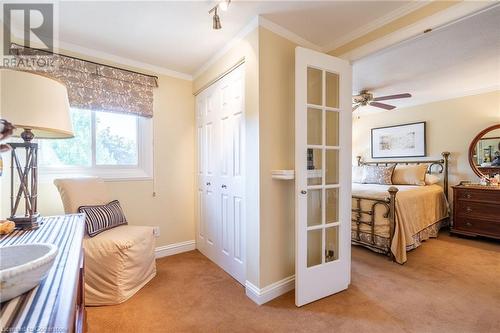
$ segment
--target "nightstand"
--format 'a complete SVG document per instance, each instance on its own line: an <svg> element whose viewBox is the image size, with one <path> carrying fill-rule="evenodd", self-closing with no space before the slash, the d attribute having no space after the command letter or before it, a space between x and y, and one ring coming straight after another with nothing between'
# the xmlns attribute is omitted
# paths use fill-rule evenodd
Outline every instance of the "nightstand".
<svg viewBox="0 0 500 333"><path fill-rule="evenodd" d="M461 184L453 187L453 193L454 204L453 215L453 225L451 228L451 233L472 236L482 236L500 239L500 186L465 185Z"/></svg>

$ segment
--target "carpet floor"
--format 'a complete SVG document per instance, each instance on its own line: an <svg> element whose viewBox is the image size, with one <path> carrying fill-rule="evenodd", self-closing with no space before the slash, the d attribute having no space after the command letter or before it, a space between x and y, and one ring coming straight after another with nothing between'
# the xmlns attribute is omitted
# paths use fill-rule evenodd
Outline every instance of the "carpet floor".
<svg viewBox="0 0 500 333"><path fill-rule="evenodd" d="M500 332L500 242L451 237L444 231L438 239L429 240L419 248L409 253L408 261L404 266L388 261L386 257L358 247L352 247L352 282L348 290L299 308L294 306L294 291L290 292L262 306L258 306L245 296L245 288L196 250L160 259L157 263L158 275L132 298L125 303L115 306L87 308L89 333L168 332L378 332Z"/></svg>

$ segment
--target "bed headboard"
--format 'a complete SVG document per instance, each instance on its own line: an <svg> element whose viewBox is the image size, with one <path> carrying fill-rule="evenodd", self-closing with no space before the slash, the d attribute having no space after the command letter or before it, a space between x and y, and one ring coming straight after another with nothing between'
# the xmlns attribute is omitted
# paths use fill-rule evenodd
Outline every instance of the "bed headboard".
<svg viewBox="0 0 500 333"><path fill-rule="evenodd" d="M361 156L356 156L358 166L365 165L382 165L387 166L393 164L402 164L406 165L413 164L419 165L420 164L428 164L427 174L436 173L443 174L443 187L446 198L448 199L449 169L449 160L450 152L442 152L442 159L436 160L418 160L420 161L413 160L405 161L407 160L387 161L389 160L379 161L363 161Z"/></svg>

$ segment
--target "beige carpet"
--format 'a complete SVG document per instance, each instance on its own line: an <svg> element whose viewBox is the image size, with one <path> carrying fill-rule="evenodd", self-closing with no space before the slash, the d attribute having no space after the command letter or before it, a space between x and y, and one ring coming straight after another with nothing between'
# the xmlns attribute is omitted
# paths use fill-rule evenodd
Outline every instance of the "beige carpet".
<svg viewBox="0 0 500 333"><path fill-rule="evenodd" d="M158 260L158 275L132 299L118 306L88 308L89 333L162 332L369 332L500 332L500 242L455 238L442 233L439 239L427 241L419 248L410 253L406 264L402 266L389 261L385 257L357 247L352 248L352 284L348 290L300 308L295 308L293 291L259 307L245 296L244 288L214 264L198 252L194 251Z"/></svg>

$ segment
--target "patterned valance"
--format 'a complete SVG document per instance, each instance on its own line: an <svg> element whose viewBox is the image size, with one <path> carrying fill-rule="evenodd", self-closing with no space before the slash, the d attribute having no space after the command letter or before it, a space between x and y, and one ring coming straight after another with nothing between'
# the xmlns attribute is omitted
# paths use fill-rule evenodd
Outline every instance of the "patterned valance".
<svg viewBox="0 0 500 333"><path fill-rule="evenodd" d="M35 72L49 76L62 82L67 86L69 100L71 107L94 110L133 114L146 117L153 117L153 89L158 86L156 77L139 73L58 54L54 54L44 51L25 47L15 44L11 45L11 54L16 58L9 67L13 67L17 69Z"/></svg>

